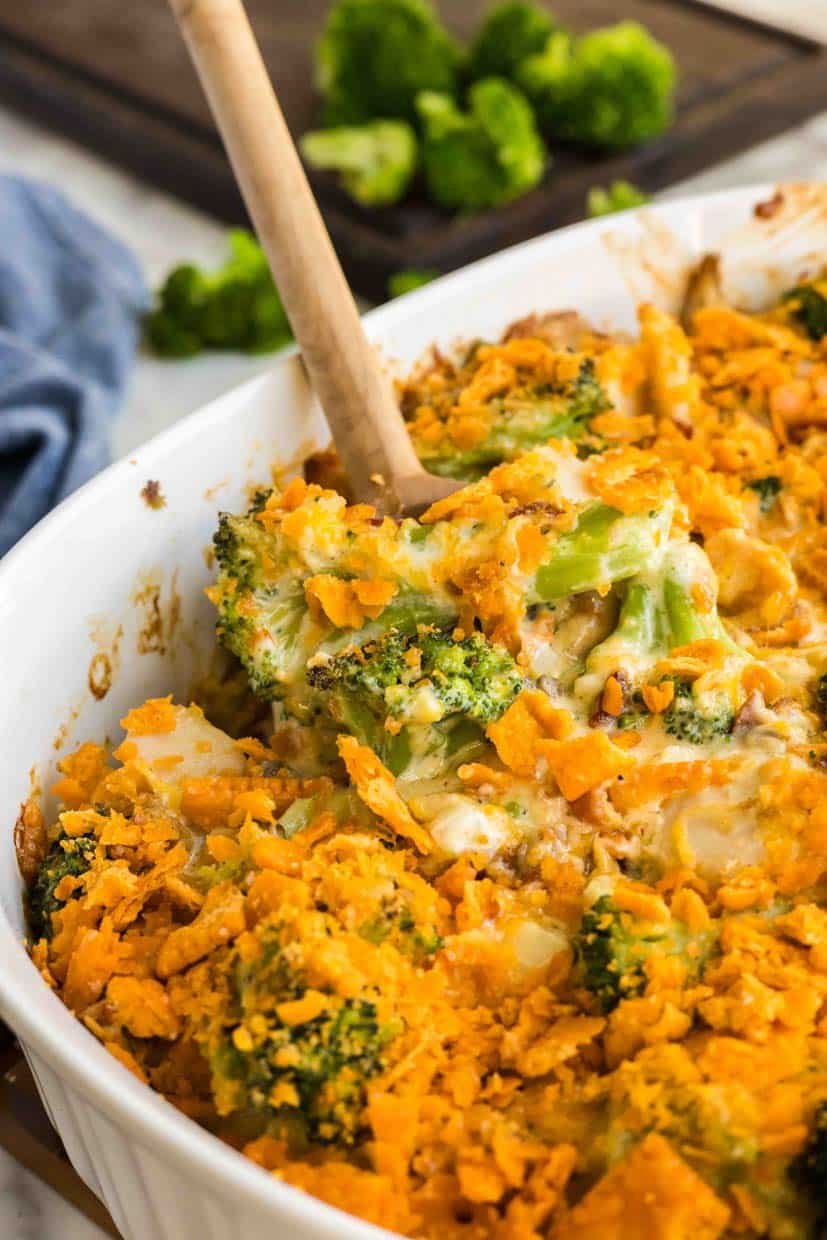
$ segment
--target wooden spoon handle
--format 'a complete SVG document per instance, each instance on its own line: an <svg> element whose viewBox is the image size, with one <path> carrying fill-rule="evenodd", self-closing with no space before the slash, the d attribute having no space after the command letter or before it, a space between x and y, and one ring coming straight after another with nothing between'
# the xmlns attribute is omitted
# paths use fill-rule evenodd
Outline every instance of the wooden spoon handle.
<svg viewBox="0 0 827 1240"><path fill-rule="evenodd" d="M218 125L247 206L267 257L308 371L354 491L355 498L380 504L387 511L397 510L424 473L410 441L389 377L383 374L362 327L357 310L278 103L241 0L170 0Z"/></svg>

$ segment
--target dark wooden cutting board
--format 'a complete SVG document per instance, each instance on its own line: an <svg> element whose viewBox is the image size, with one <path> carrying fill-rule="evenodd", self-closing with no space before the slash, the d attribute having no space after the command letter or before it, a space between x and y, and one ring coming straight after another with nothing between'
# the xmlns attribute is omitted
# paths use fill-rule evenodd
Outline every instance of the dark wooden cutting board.
<svg viewBox="0 0 827 1240"><path fill-rule="evenodd" d="M506 208L458 219L420 200L374 212L355 207L328 177L314 177L314 184L335 243L355 288L368 297L384 299L387 275L406 266L449 269L582 216L587 188L622 176L654 191L793 125L827 106L827 49L687 0L627 0L620 9L613 0L557 0L552 7L558 18L580 30L628 17L639 19L672 48L681 69L677 124L666 137L642 149L611 158L559 150L542 186ZM244 220L244 211L194 73L163 0L0 0L0 99L106 155L147 180L230 221ZM328 6L327 0L248 0L248 9L293 132L298 134L317 123L317 105L312 86L312 48ZM478 25L488 0L441 0L440 11L455 33L467 37Z"/></svg>

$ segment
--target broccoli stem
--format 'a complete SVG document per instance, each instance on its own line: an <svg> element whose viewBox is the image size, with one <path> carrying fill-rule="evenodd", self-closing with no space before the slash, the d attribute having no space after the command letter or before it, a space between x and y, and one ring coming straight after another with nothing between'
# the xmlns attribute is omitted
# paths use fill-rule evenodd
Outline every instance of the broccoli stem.
<svg viewBox="0 0 827 1240"><path fill-rule="evenodd" d="M741 648L731 639L722 622L715 607L705 612L700 611L692 595L692 586L700 581L704 572L711 573L703 552L693 544L688 543L683 547L673 549L667 557L663 581L663 604L667 629L669 649L704 639L715 639L725 644L730 652L743 654Z"/></svg>
<svg viewBox="0 0 827 1240"><path fill-rule="evenodd" d="M648 557L645 574L626 584L616 625L612 633L592 649L586 660L585 673L577 681L576 692L584 702L593 703L600 692L607 675L622 668L632 683L638 687L653 675L658 660L670 650L708 637L723 642L729 654L744 657L744 652L728 635L714 607L702 612L693 596L698 585L708 589L713 585L711 568L702 550L691 543L672 545L666 553L656 553ZM712 737L728 732L731 725L731 710L717 701L714 710L692 707L691 714L703 720L692 724L692 735L683 739L694 739L706 731ZM687 696L685 687L677 687L674 712L663 715L668 730L679 728L675 734L687 732ZM645 710L640 701L633 698L622 717L620 726L630 726L635 720L642 721Z"/></svg>
<svg viewBox="0 0 827 1240"><path fill-rule="evenodd" d="M707 629L683 584L673 578L666 578L663 587L664 606L670 634L670 646L678 646L685 645L708 635Z"/></svg>
<svg viewBox="0 0 827 1240"><path fill-rule="evenodd" d="M672 509L667 506L655 515L625 516L616 509L598 503L584 511L574 529L561 537L555 546L550 561L539 569L535 578L533 596L527 600L549 602L588 590L605 588L642 572L656 554L661 533L668 529Z"/></svg>
<svg viewBox="0 0 827 1240"><path fill-rule="evenodd" d="M299 142L302 154L309 166L322 170L332 170L340 173L343 187L361 205L378 207L391 204L403 197L415 172L417 163L417 139L413 128L404 121L372 121L363 126L346 126L306 133Z"/></svg>
<svg viewBox="0 0 827 1240"><path fill-rule="evenodd" d="M614 636L623 642L645 650L652 650L659 642L660 616L653 590L647 585L641 582L631 582L627 587Z"/></svg>

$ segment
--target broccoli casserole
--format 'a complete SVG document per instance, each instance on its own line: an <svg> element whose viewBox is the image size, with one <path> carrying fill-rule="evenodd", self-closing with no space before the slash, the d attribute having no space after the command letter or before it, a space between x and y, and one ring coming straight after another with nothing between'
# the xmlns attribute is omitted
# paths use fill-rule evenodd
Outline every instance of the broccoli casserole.
<svg viewBox="0 0 827 1240"><path fill-rule="evenodd" d="M15 838L28 896L32 956L44 979L125 1068L279 1179L386 1228L426 1240L711 1240L720 1237L818 1238L827 1220L827 281L806 281L761 315L724 305L709 267L683 323L651 305L641 306L639 339L604 336L571 312L528 317L500 340L428 357L399 388L415 448L429 469L466 483L417 519L395 520L346 499L333 457L319 457L287 485L256 494L247 513L222 515L215 537L217 632L246 685L258 704L229 735L210 708L153 698L127 713L117 747L87 743L61 761L56 821L47 823L36 799L23 805Z"/></svg>

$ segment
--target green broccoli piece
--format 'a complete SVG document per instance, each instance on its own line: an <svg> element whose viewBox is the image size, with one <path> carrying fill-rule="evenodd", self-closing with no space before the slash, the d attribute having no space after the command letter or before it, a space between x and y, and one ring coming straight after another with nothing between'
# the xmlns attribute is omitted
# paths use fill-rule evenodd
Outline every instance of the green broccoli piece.
<svg viewBox="0 0 827 1240"><path fill-rule="evenodd" d="M772 509L782 488L780 477L773 475L766 476L747 482L746 487L755 492L759 498L760 513L765 514Z"/></svg>
<svg viewBox="0 0 827 1240"><path fill-rule="evenodd" d="M823 724L827 727L827 671L818 677L815 688L814 697L815 709Z"/></svg>
<svg viewBox="0 0 827 1240"><path fill-rule="evenodd" d="M416 635L422 625L444 630L457 621L458 605L455 596L439 588L427 593L422 588L422 564L433 554L443 556L455 545L450 521L423 525L409 518L396 527L394 576L397 593L375 620L367 620L360 629L339 628L315 612L311 615L304 589L307 577L323 571L346 580L359 574L359 550L356 532L332 539L329 551L308 561L300 547L281 535L280 527L266 529L257 515L235 516L223 514L213 543L219 572L209 594L218 611L218 636L244 666L254 692L266 700L279 700L292 717L299 718L305 703L306 665L310 655L321 656L317 662L397 629L403 635ZM668 501L651 513L625 515L600 503L583 504L574 527L548 543L548 559L525 583L525 604L547 603L589 590L605 590L615 582L640 574L656 557L671 525L672 505ZM529 507L528 518L543 527L547 519L542 507L536 513ZM547 451L552 472L558 464L552 450L539 448L539 458ZM310 501L323 507L332 502L321 494ZM435 671L448 670L441 663Z"/></svg>
<svg viewBox="0 0 827 1240"><path fill-rule="evenodd" d="M641 655L648 659L654 659L665 647L662 612L658 604L655 590L648 584L633 579L625 584L616 625L610 636L592 650L587 661L587 671L593 673L594 680L588 691L589 698L593 696L595 687L600 692L608 672L622 672L621 682L625 683L627 676L623 671L625 664L637 668ZM638 685L626 688L624 710L617 718L617 726L622 729L635 728L644 723L649 716Z"/></svg>
<svg viewBox="0 0 827 1240"><path fill-rule="evenodd" d="M624 21L614 26L602 28L575 39L560 31L551 35L543 51L525 59L518 72L518 81L536 108L541 127L553 137L596 148L619 149L635 146L665 133L672 121L676 70L670 51L634 21Z"/></svg>
<svg viewBox="0 0 827 1240"><path fill-rule="evenodd" d="M255 517L266 501L266 494L258 496L245 516L222 513L213 539L218 575L210 596L218 610L217 633L221 641L242 663L254 694L265 700L280 700L301 688L308 651L344 645L346 638L337 630L323 643L310 617L303 587L307 568L284 549L277 534L269 533ZM443 623L454 616L434 600L414 591L403 591L383 612L379 620L367 626L372 633L395 628L413 634L420 624ZM355 634L351 632L346 635L352 643Z"/></svg>
<svg viewBox="0 0 827 1240"><path fill-rule="evenodd" d="M390 298L395 298L406 294L419 288L423 287L439 277L440 273L432 269L405 269L392 274L388 280L388 294Z"/></svg>
<svg viewBox="0 0 827 1240"><path fill-rule="evenodd" d="M671 523L672 509L669 503L654 513L642 515L625 515L605 504L595 503L583 510L573 530L558 539L548 563L539 568L527 600L529 604L539 601L549 602L636 576L656 557L660 543Z"/></svg>
<svg viewBox="0 0 827 1240"><path fill-rule="evenodd" d="M683 923L674 919L667 923L643 921L617 908L610 895L603 895L584 914L575 942L582 984L597 998L604 1013L613 1010L623 999L640 994L646 988L646 962L656 956L680 957L687 969L687 979L693 983L700 978L714 948L718 930L692 931Z"/></svg>
<svg viewBox="0 0 827 1240"><path fill-rule="evenodd" d="M470 49L467 73L471 81L493 76L513 79L519 66L526 58L543 50L551 34L558 28L558 24L546 9L528 0L506 0L488 13Z"/></svg>
<svg viewBox="0 0 827 1240"><path fill-rule="evenodd" d="M635 575L622 589L617 625L610 635L592 649L586 660L585 674L577 681L576 692L584 701L593 703L602 691L607 675L621 673L626 688L624 709L617 721L619 727L637 727L650 717L641 694L641 686L651 682L657 662L673 648L706 638L720 640L738 665L749 657L728 635L715 607L701 613L696 603L697 585L707 594L714 580L711 565L701 548L690 542L672 545L666 552L655 550L648 559L646 577L641 580ZM698 743L729 733L735 720L729 694L705 691L697 700L690 684L676 680L674 701L660 717L669 734Z"/></svg>
<svg viewBox="0 0 827 1240"><path fill-rule="evenodd" d="M794 1185L805 1193L815 1213L816 1234L822 1235L827 1223L827 1102L822 1102L816 1109L806 1144L803 1149L792 1162L789 1169L789 1176Z"/></svg>
<svg viewBox="0 0 827 1240"><path fill-rule="evenodd" d="M545 383L526 393L493 398L489 403L491 418L490 428L484 438L470 449L460 452L448 438L434 445L427 441L419 441L414 432L414 445L420 458L430 472L443 476L474 480L501 462L512 460L534 447L551 439L579 439L588 433L590 420L610 407L610 402L595 373L593 359L585 358L575 379L557 386Z"/></svg>
<svg viewBox="0 0 827 1240"><path fill-rule="evenodd" d="M731 652L745 657L742 649L730 638L715 606L704 612L699 611L693 592L693 586L702 577L713 572L704 553L694 543L687 543L673 549L665 558L662 585L664 619L668 640L667 649L706 639L714 639L722 642Z"/></svg>
<svg viewBox="0 0 827 1240"><path fill-rule="evenodd" d="M812 340L819 341L827 334L827 280L821 280L801 284L788 291L784 296L784 300L788 303L791 314Z"/></svg>
<svg viewBox="0 0 827 1240"><path fill-rule="evenodd" d="M375 1003L363 997L343 998L331 993L322 1013L296 1024L285 1023L278 1014L282 1004L301 999L306 993L301 947L283 942L280 928L268 925L260 932L261 950L252 960L241 959L236 952L231 963L232 999L221 1034L208 1045L214 1088L226 1112L240 1112L259 1117L267 1129L296 1143L353 1145L363 1134L367 1082L384 1069L383 1051L398 1030L379 1024Z"/></svg>
<svg viewBox="0 0 827 1240"><path fill-rule="evenodd" d="M695 744L702 744L731 734L735 716L729 697L723 692L707 693L699 697L694 693L692 682L680 679L674 679L674 699L662 716L665 729L672 736L679 740Z"/></svg>
<svg viewBox="0 0 827 1240"><path fill-rule="evenodd" d="M254 693L265 700L276 697L284 680L303 666L302 638L307 621L307 609L302 584L283 572L270 578L268 571L273 541L253 515L237 516L221 513L213 542L219 574L214 597L218 610L217 632L221 642L242 662Z"/></svg>
<svg viewBox="0 0 827 1240"><path fill-rule="evenodd" d="M357 125L376 119L416 119L414 100L420 91L431 90L453 94L457 88L460 58L458 45L442 26L428 0L337 0L330 12L316 54L316 82L325 102L324 118L326 126Z"/></svg>
<svg viewBox="0 0 827 1240"><path fill-rule="evenodd" d="M761 1149L761 1112L755 1096L753 1082L735 1079L708 1080L700 1072L690 1076L686 1070L686 1053L681 1045L665 1044L643 1048L635 1057L626 1059L612 1075L604 1149L609 1165L622 1158L647 1132L656 1131L671 1141L701 1177L722 1193L735 1183L749 1184L750 1190L761 1193L761 1179L753 1174ZM764 1187L773 1182L764 1173ZM788 1234L801 1235L796 1229Z"/></svg>
<svg viewBox="0 0 827 1240"><path fill-rule="evenodd" d="M307 674L308 685L323 696L323 714L375 750L393 773L399 775L408 768L414 758L428 757L432 765L466 758L468 749L482 743L484 726L502 716L523 686L523 678L510 654L478 633L457 640L444 630L424 628L414 635L392 631L364 645L348 649L332 658L310 662Z"/></svg>
<svg viewBox="0 0 827 1240"><path fill-rule="evenodd" d="M545 149L536 128L531 107L522 93L506 80L493 77L476 82L468 92L468 112L461 111L449 95L426 90L416 98L423 131L423 163L428 192L436 203L450 209L473 211L506 203L534 188L541 180L546 163Z"/></svg>
<svg viewBox="0 0 827 1240"><path fill-rule="evenodd" d="M359 926L359 934L374 945L389 942L402 954L413 958L415 962L421 963L437 953L444 946L444 940L434 925L418 926L407 901L402 892L397 890L382 899L380 910L377 915Z"/></svg>
<svg viewBox="0 0 827 1240"><path fill-rule="evenodd" d="M299 144L305 159L313 168L340 172L343 187L352 198L364 206L379 207L397 202L404 196L416 170L418 152L416 134L407 122L399 120L371 121L361 126L345 126L311 132L304 135Z"/></svg>
<svg viewBox="0 0 827 1240"><path fill-rule="evenodd" d="M650 201L650 195L629 182L624 180L615 180L608 188L594 187L589 190L587 198L587 214L589 218L596 218L644 205Z"/></svg>
<svg viewBox="0 0 827 1240"><path fill-rule="evenodd" d="M55 892L62 879L68 876L80 877L88 871L94 859L97 839L92 835L70 837L61 832L42 862L28 898L28 913L33 939L51 938L53 931L52 918L64 905L65 901L57 898Z"/></svg>
<svg viewBox="0 0 827 1240"><path fill-rule="evenodd" d="M189 357L208 349L235 349L247 352L267 352L285 345L293 336L263 252L255 239L244 230L234 230L229 233L230 259L214 273L206 273L191 265L179 266L170 273L156 295L156 303L145 319L145 335L150 348L163 357Z"/></svg>

